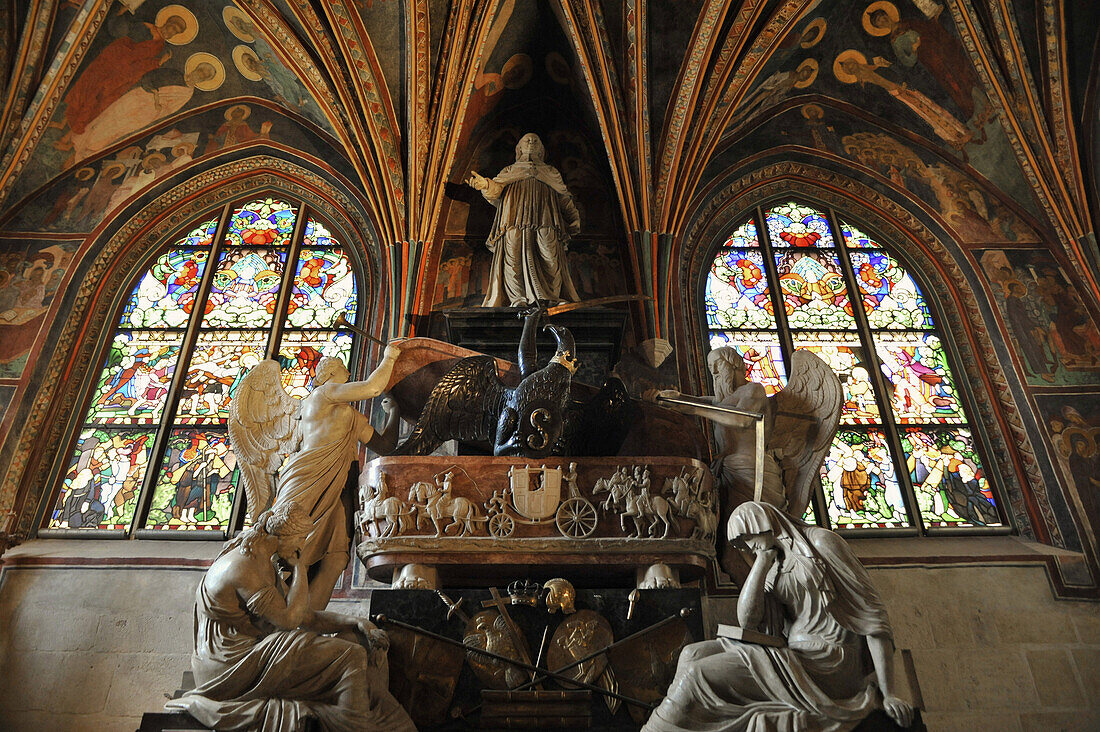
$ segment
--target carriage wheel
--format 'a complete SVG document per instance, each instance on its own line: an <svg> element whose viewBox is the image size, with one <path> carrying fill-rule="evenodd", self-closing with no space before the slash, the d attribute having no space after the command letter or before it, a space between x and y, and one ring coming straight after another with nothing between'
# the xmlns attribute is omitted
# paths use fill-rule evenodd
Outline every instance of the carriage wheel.
<svg viewBox="0 0 1100 732"><path fill-rule="evenodd" d="M563 536L574 538L585 538L594 532L598 521L595 507L587 499L580 497L572 497L563 502L556 512L555 521L558 529Z"/></svg>
<svg viewBox="0 0 1100 732"><path fill-rule="evenodd" d="M506 538L511 536L515 527L515 521L511 516L505 513L497 513L490 517L488 523L488 530L491 535L497 538Z"/></svg>

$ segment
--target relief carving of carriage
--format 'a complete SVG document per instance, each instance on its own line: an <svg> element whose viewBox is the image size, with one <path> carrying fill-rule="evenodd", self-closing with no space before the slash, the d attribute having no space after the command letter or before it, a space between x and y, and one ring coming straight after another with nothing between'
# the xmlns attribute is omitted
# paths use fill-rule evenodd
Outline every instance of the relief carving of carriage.
<svg viewBox="0 0 1100 732"><path fill-rule="evenodd" d="M598 521L597 508L577 489L575 463L567 473L560 468L524 466L513 466L508 470L509 486L495 492L485 504L489 534L498 539L508 538L513 534L517 523L527 525L540 524L552 518L561 535L568 538L584 538L594 534ZM561 497L563 481L566 486L567 496L564 502Z"/></svg>

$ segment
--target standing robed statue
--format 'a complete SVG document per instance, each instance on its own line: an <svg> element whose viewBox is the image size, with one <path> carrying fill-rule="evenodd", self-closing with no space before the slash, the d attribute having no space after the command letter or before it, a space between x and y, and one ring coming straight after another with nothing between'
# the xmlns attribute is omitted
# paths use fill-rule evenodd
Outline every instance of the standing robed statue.
<svg viewBox="0 0 1100 732"><path fill-rule="evenodd" d="M557 169L544 162L545 149L537 134L528 133L521 138L516 147L516 162L504 168L495 178L488 179L473 171L465 183L477 190L497 209L487 246L493 254L489 287L481 307L522 307L544 303L576 302L580 300L568 270L567 247L570 237L580 232L580 217L572 197Z"/></svg>

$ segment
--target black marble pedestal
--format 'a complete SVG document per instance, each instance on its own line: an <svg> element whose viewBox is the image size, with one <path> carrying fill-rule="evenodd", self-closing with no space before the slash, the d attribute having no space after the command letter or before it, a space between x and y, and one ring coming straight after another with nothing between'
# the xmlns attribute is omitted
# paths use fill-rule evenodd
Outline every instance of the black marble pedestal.
<svg viewBox="0 0 1100 732"><path fill-rule="evenodd" d="M624 329L629 315L627 311L593 306L553 316L552 323L569 328L574 338L581 363L576 377L577 381L600 386L619 358ZM524 322L518 315L520 311L515 308L460 308L442 311L446 324L447 340L456 345L514 362ZM556 344L548 333L540 331L537 340L540 366L555 352Z"/></svg>
<svg viewBox="0 0 1100 732"><path fill-rule="evenodd" d="M616 641L627 637L687 608L690 613L612 650L609 658L622 694L654 705L662 698L675 671L680 647L703 638L699 590L641 590L631 619L627 621L629 589L577 589L576 609L596 611L609 621ZM464 650L391 625L381 625L390 634L390 690L408 711L422 732L433 732L488 729L478 713L483 685L471 669ZM436 592L421 590L375 590L371 598L371 613L384 615L461 642L468 629L464 615L473 616L485 609L481 603L492 599L489 590L447 590L444 595L453 603L461 602L461 610L448 618L448 606ZM507 605L508 612L527 639L532 659L536 658L547 628L547 647L566 616L559 612L551 614L541 602L538 606ZM614 731L638 730L650 709L623 704L613 715L601 695L593 694L590 729ZM564 688L551 680L543 685L548 690Z"/></svg>

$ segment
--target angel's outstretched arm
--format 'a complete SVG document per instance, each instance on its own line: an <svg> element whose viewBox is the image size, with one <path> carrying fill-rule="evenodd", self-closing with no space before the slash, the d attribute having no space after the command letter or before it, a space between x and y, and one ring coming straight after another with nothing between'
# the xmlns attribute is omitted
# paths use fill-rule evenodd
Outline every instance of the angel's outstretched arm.
<svg viewBox="0 0 1100 732"><path fill-rule="evenodd" d="M352 382L331 385L328 390L328 396L332 401L347 402L354 402L379 396L385 390L388 385L397 359L400 354L399 346L395 343L390 343L387 347L382 361L370 375L364 381Z"/></svg>

